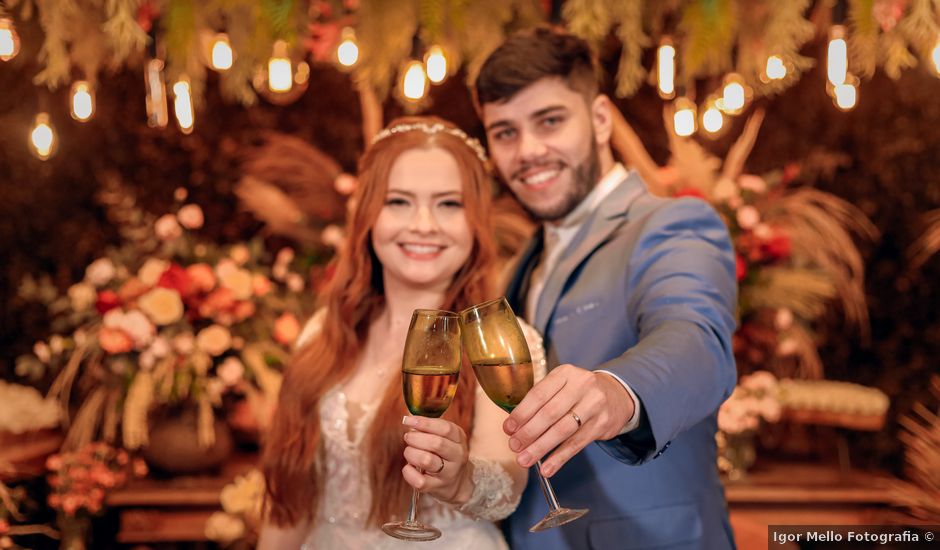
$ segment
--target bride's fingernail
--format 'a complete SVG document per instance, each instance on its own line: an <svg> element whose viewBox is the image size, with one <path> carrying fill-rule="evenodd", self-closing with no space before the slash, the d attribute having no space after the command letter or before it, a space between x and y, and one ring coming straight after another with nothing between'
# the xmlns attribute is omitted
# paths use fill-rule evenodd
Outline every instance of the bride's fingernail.
<svg viewBox="0 0 940 550"><path fill-rule="evenodd" d="M411 426L416 426L417 422L415 418L410 416L403 416L402 422L404 425Z"/></svg>

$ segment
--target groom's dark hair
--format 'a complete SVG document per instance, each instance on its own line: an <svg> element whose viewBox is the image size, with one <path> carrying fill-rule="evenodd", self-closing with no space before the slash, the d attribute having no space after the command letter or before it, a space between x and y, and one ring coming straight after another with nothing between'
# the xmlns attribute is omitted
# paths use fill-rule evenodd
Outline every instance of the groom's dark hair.
<svg viewBox="0 0 940 550"><path fill-rule="evenodd" d="M559 77L574 91L582 94L589 104L598 93L598 66L590 47L586 41L566 32L545 27L538 27L514 33L486 59L475 82L475 100L478 107L488 103L508 101L521 90L541 79L549 77Z"/></svg>

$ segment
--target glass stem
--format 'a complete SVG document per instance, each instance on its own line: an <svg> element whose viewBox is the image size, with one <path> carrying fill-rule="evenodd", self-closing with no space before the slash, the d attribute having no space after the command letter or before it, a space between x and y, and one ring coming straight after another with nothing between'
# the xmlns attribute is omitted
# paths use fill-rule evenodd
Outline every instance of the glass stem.
<svg viewBox="0 0 940 550"><path fill-rule="evenodd" d="M416 511L417 507L418 491L417 489L413 489L408 516L406 523L408 524L412 524L416 523Z"/></svg>
<svg viewBox="0 0 940 550"><path fill-rule="evenodd" d="M560 507L553 489L549 482L541 473L541 469L542 463L539 459L536 464L536 471L540 484L540 486L545 497L549 504L551 512L557 511Z"/></svg>

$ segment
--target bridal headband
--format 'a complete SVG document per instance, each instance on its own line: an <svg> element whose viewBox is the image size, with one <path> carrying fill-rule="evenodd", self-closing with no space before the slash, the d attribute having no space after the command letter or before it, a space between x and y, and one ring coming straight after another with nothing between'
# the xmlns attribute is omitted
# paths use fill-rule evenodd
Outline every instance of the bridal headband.
<svg viewBox="0 0 940 550"><path fill-rule="evenodd" d="M401 123L385 129L376 134L372 141L373 145L380 141L396 134L415 131L420 131L426 134L431 135L442 133L451 135L459 139L467 146L474 151L479 160L485 165L487 164L487 157L484 148L477 139L471 137L463 131L457 128L451 128L439 123L430 124L423 122L416 123Z"/></svg>

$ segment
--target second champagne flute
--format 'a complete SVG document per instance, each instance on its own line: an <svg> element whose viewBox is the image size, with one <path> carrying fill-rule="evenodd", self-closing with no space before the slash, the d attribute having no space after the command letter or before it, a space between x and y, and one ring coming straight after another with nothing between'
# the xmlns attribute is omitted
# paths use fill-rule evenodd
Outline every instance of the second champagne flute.
<svg viewBox="0 0 940 550"><path fill-rule="evenodd" d="M403 392L406 405L413 415L438 418L445 412L453 399L457 389L461 359L461 342L458 318L454 312L434 310L414 310L406 340L402 364ZM414 488L407 519L400 522L390 522L383 525L382 530L390 536L406 541L430 541L441 537L441 532L437 528L418 522L416 516L419 492Z"/></svg>
<svg viewBox="0 0 940 550"><path fill-rule="evenodd" d="M501 298L471 307L460 313L461 333L465 351L472 365L478 381L489 398L501 408L511 413L534 385L534 372L529 348L517 319L505 298ZM541 488L550 506L549 514L530 528L531 533L566 524L585 515L589 509L570 509L559 506L552 486L541 473L541 459L535 465Z"/></svg>

